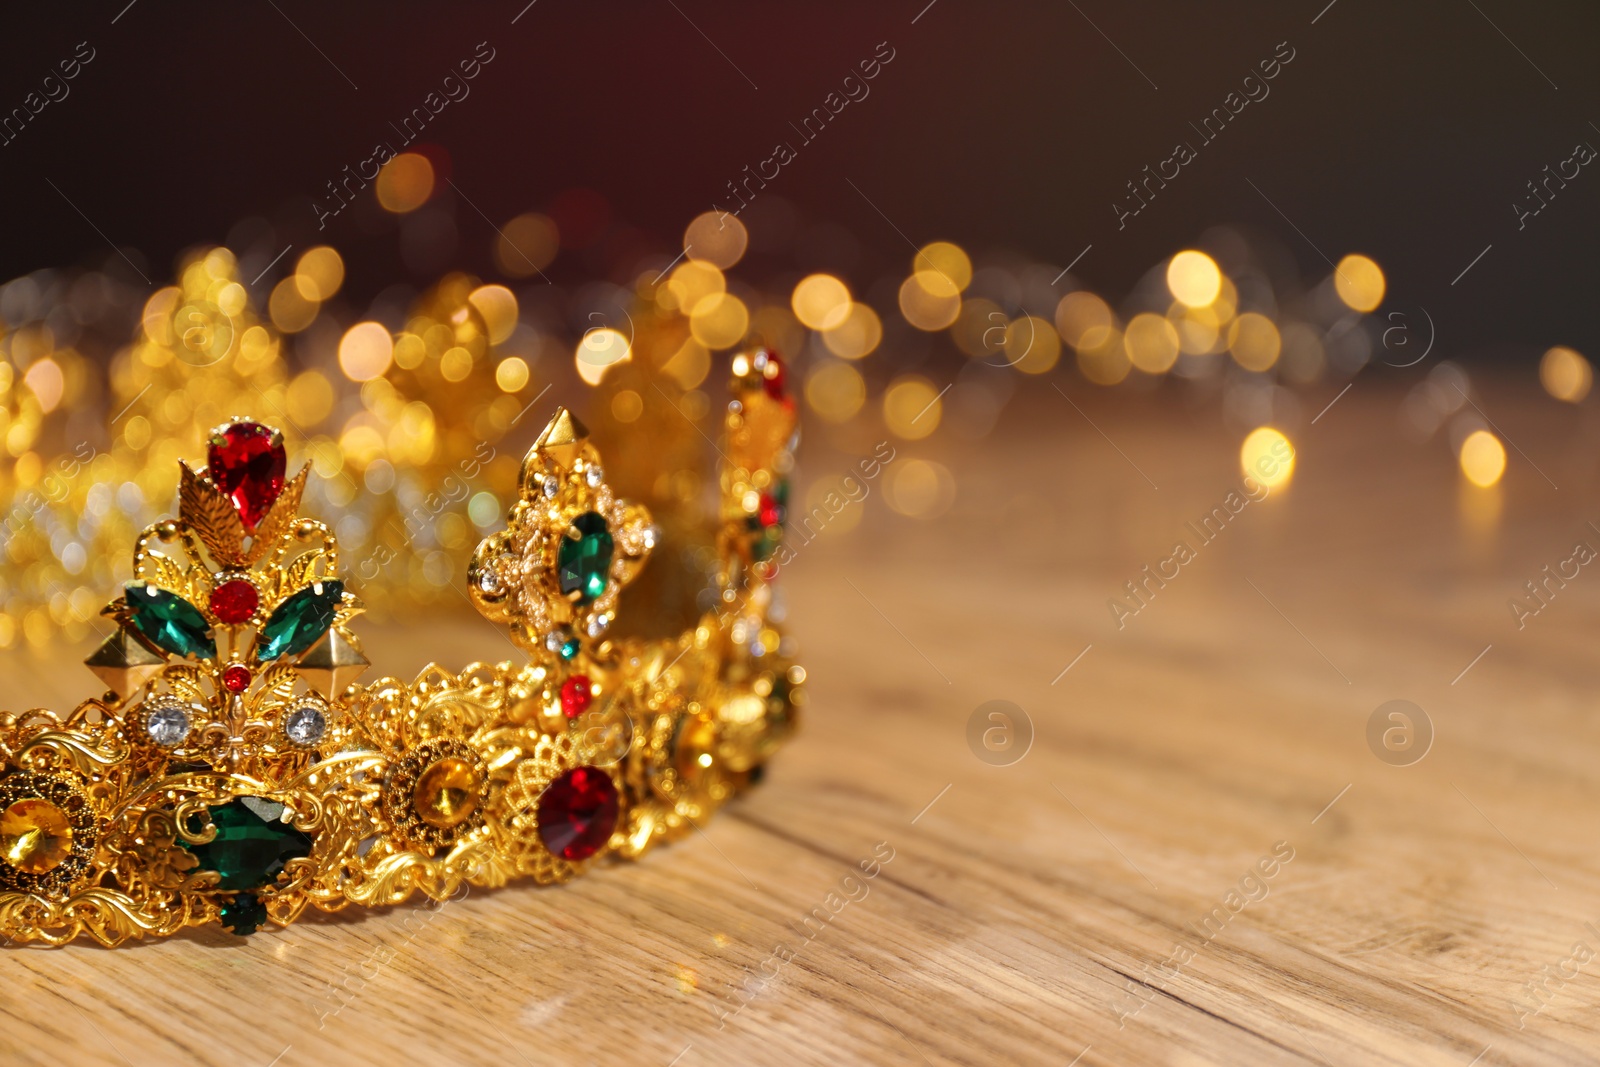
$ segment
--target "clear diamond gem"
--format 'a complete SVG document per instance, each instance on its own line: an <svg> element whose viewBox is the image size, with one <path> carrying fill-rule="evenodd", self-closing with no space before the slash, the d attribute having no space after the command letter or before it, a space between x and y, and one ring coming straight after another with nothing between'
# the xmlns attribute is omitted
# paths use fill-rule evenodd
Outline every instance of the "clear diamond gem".
<svg viewBox="0 0 1600 1067"><path fill-rule="evenodd" d="M604 479L604 475L603 468L597 464L590 464L585 472L585 480L590 487L596 488L600 486Z"/></svg>
<svg viewBox="0 0 1600 1067"><path fill-rule="evenodd" d="M478 573L477 582L480 591L487 596L501 596L505 591L502 579L496 570L486 568Z"/></svg>
<svg viewBox="0 0 1600 1067"><path fill-rule="evenodd" d="M564 645L566 640L566 635L559 631L553 631L545 637L545 643L548 650L554 653L559 653Z"/></svg>
<svg viewBox="0 0 1600 1067"><path fill-rule="evenodd" d="M497 597L503 595L505 591L505 587L498 560L487 562L478 572L476 578L478 588L486 596Z"/></svg>
<svg viewBox="0 0 1600 1067"><path fill-rule="evenodd" d="M316 744L323 737L326 727L326 718L319 705L307 703L296 708L287 717L284 728L286 736L296 745L309 746Z"/></svg>
<svg viewBox="0 0 1600 1067"><path fill-rule="evenodd" d="M543 479L542 488L545 497L552 498L557 494L560 488L560 482L554 475L548 475Z"/></svg>
<svg viewBox="0 0 1600 1067"><path fill-rule="evenodd" d="M152 741L159 746L165 748L174 748L182 744L188 737L190 730L190 720L186 710L177 703L165 702L148 708L146 718L146 729Z"/></svg>
<svg viewBox="0 0 1600 1067"><path fill-rule="evenodd" d="M598 637L608 629L610 621L610 616L606 614L600 614L592 617L588 622L586 627L588 634L592 637Z"/></svg>

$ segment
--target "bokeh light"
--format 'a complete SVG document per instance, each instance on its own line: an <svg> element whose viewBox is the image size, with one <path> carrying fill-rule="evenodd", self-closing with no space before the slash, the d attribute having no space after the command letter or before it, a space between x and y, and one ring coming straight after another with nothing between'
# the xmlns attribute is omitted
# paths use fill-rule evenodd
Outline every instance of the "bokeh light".
<svg viewBox="0 0 1600 1067"><path fill-rule="evenodd" d="M488 332L488 339L491 344L500 344L510 337L518 322L518 305L514 294L506 287L499 285L486 285L473 290L468 297L468 301L481 314Z"/></svg>
<svg viewBox="0 0 1600 1067"><path fill-rule="evenodd" d="M848 359L860 359L874 351L882 340L883 330L880 318L870 306L863 303L853 303L845 320L837 326L824 332L822 336L825 346L836 355Z"/></svg>
<svg viewBox="0 0 1600 1067"><path fill-rule="evenodd" d="M806 377L805 396L808 404L817 415L830 422L839 423L850 419L860 411L866 400L866 387L863 377L853 365L837 360L823 360Z"/></svg>
<svg viewBox="0 0 1600 1067"><path fill-rule="evenodd" d="M1210 306L1195 308L1188 307L1180 302L1174 302L1169 309L1167 317L1177 332L1180 350L1185 354L1200 355L1216 352L1219 341L1221 321L1214 307Z"/></svg>
<svg viewBox="0 0 1600 1067"><path fill-rule="evenodd" d="M849 315L852 302L848 288L837 278L828 274L819 273L807 276L798 283L793 291L791 305L796 317L805 325L813 330L826 331L843 324Z"/></svg>
<svg viewBox="0 0 1600 1067"><path fill-rule="evenodd" d="M744 254L748 243L748 233L742 222L735 216L724 212L710 211L701 214L691 221L684 234L684 247L690 256L708 262L722 270L728 270L737 264Z"/></svg>
<svg viewBox="0 0 1600 1067"><path fill-rule="evenodd" d="M899 288L898 303L903 316L910 325L923 331L932 332L944 329L956 321L962 304L959 292L940 276L924 272L908 276ZM938 279L931 282L933 289L923 282L929 279Z"/></svg>
<svg viewBox="0 0 1600 1067"><path fill-rule="evenodd" d="M730 293L720 292L708 295L694 306L690 319L690 329L694 338L707 348L714 350L732 347L744 339L749 323L748 310L739 298Z"/></svg>
<svg viewBox="0 0 1600 1067"><path fill-rule="evenodd" d="M525 388L530 378L530 371L526 362L520 357L512 356L504 359L496 366L495 376L497 387L507 393L515 393Z"/></svg>
<svg viewBox="0 0 1600 1067"><path fill-rule="evenodd" d="M1252 431L1241 444L1240 461L1243 472L1257 482L1270 488L1286 485L1292 478L1295 465L1295 454L1289 439L1282 431L1270 426L1262 426Z"/></svg>
<svg viewBox="0 0 1600 1067"><path fill-rule="evenodd" d="M389 212L399 214L412 212L426 203L433 193L435 184L435 174L431 162L420 153L409 152L396 155L380 169L375 185L375 194L380 205Z"/></svg>
<svg viewBox="0 0 1600 1067"><path fill-rule="evenodd" d="M1368 257L1358 254L1349 254L1342 258L1336 268L1334 282L1337 294L1346 305L1356 311L1371 312L1381 304L1385 293L1386 284L1384 275L1377 263Z"/></svg>
<svg viewBox="0 0 1600 1067"><path fill-rule="evenodd" d="M643 399L638 392L630 389L624 389L618 391L613 397L611 403L611 412L614 418L623 423L631 423L637 420L643 412Z"/></svg>
<svg viewBox="0 0 1600 1067"><path fill-rule="evenodd" d="M950 242L938 241L924 246L913 259L913 275L921 286L937 297L950 298L966 290L972 279L972 267L970 259L962 248Z"/></svg>
<svg viewBox="0 0 1600 1067"><path fill-rule="evenodd" d="M297 261L293 278L296 288L305 300L313 302L324 302L332 298L341 287L345 274L344 264L338 252L330 246L319 246L308 250Z"/></svg>
<svg viewBox="0 0 1600 1067"><path fill-rule="evenodd" d="M333 384L322 372L313 369L302 372L289 383L286 393L286 401L288 412L295 424L304 427L313 427L326 420L333 410L336 398Z"/></svg>
<svg viewBox="0 0 1600 1067"><path fill-rule="evenodd" d="M513 278L526 278L538 273L553 261L559 248L559 232L555 223L546 216L536 213L527 213L516 216L497 231L494 249L495 266L504 274Z"/></svg>
<svg viewBox="0 0 1600 1067"><path fill-rule="evenodd" d="M64 393L65 381L61 368L53 359L43 358L32 364L24 375L24 381L38 402L42 411L47 414L54 411L61 401Z"/></svg>
<svg viewBox="0 0 1600 1067"><path fill-rule="evenodd" d="M319 313L320 303L306 298L297 283L295 275L279 280L272 290L268 302L268 311L273 324L282 332L288 334L299 333L311 325Z"/></svg>
<svg viewBox="0 0 1600 1067"><path fill-rule="evenodd" d="M711 263L695 259L688 259L674 268L662 290L657 292L657 299L661 306L669 310L675 310L686 316L691 315L698 304L706 298L726 291L726 279L720 270Z"/></svg>
<svg viewBox="0 0 1600 1067"><path fill-rule="evenodd" d="M577 372L584 382L590 385L598 385L608 367L631 358L631 343L627 337L613 328L605 327L589 330L578 343L575 353L575 361Z"/></svg>
<svg viewBox="0 0 1600 1067"><path fill-rule="evenodd" d="M1221 291L1222 277L1221 271L1213 259L1203 252L1192 250L1180 251L1169 263L1166 274L1167 285L1174 298L1189 307L1203 307L1213 303Z"/></svg>
<svg viewBox="0 0 1600 1067"><path fill-rule="evenodd" d="M883 399L884 418L889 430L897 436L910 440L922 439L935 431L940 421L942 410L940 391L928 380L918 375L904 375L892 382Z"/></svg>
<svg viewBox="0 0 1600 1067"><path fill-rule="evenodd" d="M1269 318L1256 312L1246 312L1233 321L1228 332L1229 349L1235 361L1245 369L1258 372L1268 370L1277 362L1281 349L1281 338L1275 323Z"/></svg>
<svg viewBox="0 0 1600 1067"><path fill-rule="evenodd" d="M1474 431L1465 438L1460 448L1459 461L1461 472L1471 484L1483 488L1491 487L1500 481L1506 467L1506 451L1497 436L1487 430L1480 429Z"/></svg>
<svg viewBox="0 0 1600 1067"><path fill-rule="evenodd" d="M1179 354L1180 340L1178 332L1165 317L1151 313L1141 313L1129 321L1123 339L1129 360L1133 366L1148 374L1163 374L1173 366Z"/></svg>
<svg viewBox="0 0 1600 1067"><path fill-rule="evenodd" d="M1086 379L1095 384L1106 386L1116 385L1125 379L1133 368L1124 346L1122 332L1114 327L1094 332L1099 342L1077 348L1077 366Z"/></svg>
<svg viewBox="0 0 1600 1067"><path fill-rule="evenodd" d="M1114 329L1115 318L1106 302L1095 294L1087 291L1076 291L1066 294L1058 303L1055 315L1055 324L1062 339L1076 350L1100 348Z"/></svg>
<svg viewBox="0 0 1600 1067"><path fill-rule="evenodd" d="M1053 324L1036 316L1022 316L1007 325L1003 346L1005 361L1022 373L1037 375L1046 373L1055 367L1060 357L1061 342Z"/></svg>
<svg viewBox="0 0 1600 1067"><path fill-rule="evenodd" d="M353 382L367 382L380 377L387 372L393 360L394 350L393 339L388 329L379 322L368 321L356 324L346 331L339 344L338 355L341 371Z"/></svg>
<svg viewBox="0 0 1600 1067"><path fill-rule="evenodd" d="M1223 276L1219 292L1216 298L1209 307L1216 316L1219 324L1225 325L1233 319L1238 309L1239 297L1237 288L1231 280Z"/></svg>
<svg viewBox="0 0 1600 1067"><path fill-rule="evenodd" d="M949 511L956 497L957 483L951 472L943 465L933 461L911 457L894 465L888 474L886 499L891 509L906 517L924 520L934 519Z"/></svg>
<svg viewBox="0 0 1600 1067"><path fill-rule="evenodd" d="M1588 360L1575 350L1564 346L1557 346L1549 349L1542 357L1539 370L1541 383L1550 396L1571 403L1577 403L1587 396L1592 386L1592 368Z"/></svg>
<svg viewBox="0 0 1600 1067"><path fill-rule="evenodd" d="M709 349L691 336L685 340L662 367L663 373L674 379L683 390L695 390L704 380L710 371L711 359Z"/></svg>
<svg viewBox="0 0 1600 1067"><path fill-rule="evenodd" d="M470 375L475 361L471 351L465 347L457 345L449 348L441 354L438 367L440 376L447 382L458 383L466 380Z"/></svg>

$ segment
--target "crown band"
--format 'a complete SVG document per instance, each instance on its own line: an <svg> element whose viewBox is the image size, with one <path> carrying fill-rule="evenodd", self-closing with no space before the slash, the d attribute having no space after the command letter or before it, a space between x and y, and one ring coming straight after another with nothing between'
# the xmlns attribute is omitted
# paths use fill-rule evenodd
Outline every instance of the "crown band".
<svg viewBox="0 0 1600 1067"><path fill-rule="evenodd" d="M307 471L289 476L282 434L258 423L239 420L214 430L203 470L181 467L179 518L151 526L134 543L134 578L106 611L118 629L86 662L111 690L62 717L45 710L0 716L0 936L59 945L84 934L107 945L211 922L248 934L268 921L285 926L306 910L398 904L418 892L442 901L466 883L492 888L523 876L547 884L569 879L603 856L635 858L657 843L681 836L760 777L766 761L792 731L804 679L772 617L771 557L779 541L797 419L778 357L760 350L736 357L725 431L708 605L693 626L669 638L625 636L615 629L622 592L664 540L645 509L616 495L585 428L561 408L529 451L505 529L480 543L469 576L470 600L529 654L527 662L474 663L457 672L430 665L413 681L356 682L369 664L350 625L362 604L342 581L337 537L324 522L298 515Z"/></svg>

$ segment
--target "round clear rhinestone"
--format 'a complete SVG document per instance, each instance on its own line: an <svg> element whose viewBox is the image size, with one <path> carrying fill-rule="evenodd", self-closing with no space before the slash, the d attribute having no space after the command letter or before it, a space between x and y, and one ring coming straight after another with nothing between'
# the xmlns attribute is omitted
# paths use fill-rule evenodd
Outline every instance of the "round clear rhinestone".
<svg viewBox="0 0 1600 1067"><path fill-rule="evenodd" d="M476 578L478 588L485 596L496 597L503 595L505 591L505 585L499 567L499 560L488 563L478 571Z"/></svg>
<svg viewBox="0 0 1600 1067"><path fill-rule="evenodd" d="M190 721L187 711L180 705L174 702L163 702L147 708L146 727L147 732L153 742L162 748L175 748L186 740L190 732Z"/></svg>
<svg viewBox="0 0 1600 1067"><path fill-rule="evenodd" d="M604 472L602 467L597 464L590 464L585 471L585 479L588 485L593 488L598 488L602 483L604 479Z"/></svg>
<svg viewBox="0 0 1600 1067"><path fill-rule="evenodd" d="M610 621L610 616L606 614L598 614L589 619L586 629L590 637L598 637L608 629Z"/></svg>
<svg viewBox="0 0 1600 1067"><path fill-rule="evenodd" d="M322 739L326 728L326 718L319 705L307 703L292 710L285 721L284 731L290 741L299 746L313 746Z"/></svg>
<svg viewBox="0 0 1600 1067"><path fill-rule="evenodd" d="M644 546L647 550L653 549L656 545L659 534L658 528L653 524L645 527L641 534L641 539Z"/></svg>
<svg viewBox="0 0 1600 1067"><path fill-rule="evenodd" d="M542 485L542 489L546 498L553 498L558 492L560 488L560 481L553 475L547 475L544 479Z"/></svg>
<svg viewBox="0 0 1600 1067"><path fill-rule="evenodd" d="M478 586L483 595L495 597L502 595L505 591L503 583L498 573L491 569L486 569L479 572L478 577Z"/></svg>
<svg viewBox="0 0 1600 1067"><path fill-rule="evenodd" d="M545 639L545 643L548 650L554 653L560 653L567 639L566 635L562 632L558 630L548 634Z"/></svg>

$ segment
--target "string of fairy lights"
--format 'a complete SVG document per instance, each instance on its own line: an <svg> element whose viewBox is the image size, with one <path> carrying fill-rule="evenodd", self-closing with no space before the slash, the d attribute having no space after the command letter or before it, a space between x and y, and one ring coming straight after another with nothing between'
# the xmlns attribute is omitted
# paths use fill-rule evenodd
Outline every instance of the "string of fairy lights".
<svg viewBox="0 0 1600 1067"><path fill-rule="evenodd" d="M1248 471L1301 421L1295 388L1350 379L1374 357L1383 336L1384 271L1370 257L1352 253L1308 285L1234 231L1219 229L1155 266L1116 307L1055 267L1000 254L978 262L956 242L934 241L908 257L905 273L854 291L844 273L783 271L763 288L735 275L762 223L711 211L689 222L678 258L640 254L630 284L571 294L551 284L545 272L568 245L557 217L530 211L496 225L491 252L500 282L449 273L427 290L353 309L342 298L346 261L330 244L300 250L267 288L243 252L215 246L187 256L175 283L152 291L111 270L39 271L0 285L0 648L91 636L107 593L127 577L128 546L141 528L172 509L179 459L200 456L204 431L238 415L277 424L318 475L308 486L307 512L329 517L367 604L379 616L421 604L454 604L474 544L497 524L514 490L521 450L502 443L547 391L589 390L621 426L643 418L650 399L631 388L598 389L614 365L646 361L683 390L676 412L715 434L715 357L755 340L784 354L811 422L842 434L865 427L910 445L945 433L974 440L991 432L1019 382L1072 369L1095 387L1137 389L1170 377L1216 388L1227 420L1241 431L1241 462ZM1440 363L1410 392L1405 410L1423 437L1444 431L1468 486L1493 488L1505 474L1506 451L1497 434L1463 405L1469 386L1461 369ZM403 221L439 211L443 182L426 153L405 153L388 162L373 185L373 208ZM958 488L951 471L927 455L894 463L883 493L889 508L910 519L933 519L951 507ZM1552 398L1577 404L1593 387L1592 365L1579 351L1556 346L1542 357L1539 379ZM692 496L703 487L687 472L665 472L662 491ZM858 508L829 527L844 534L861 521ZM939 348L961 354L953 378Z"/></svg>

